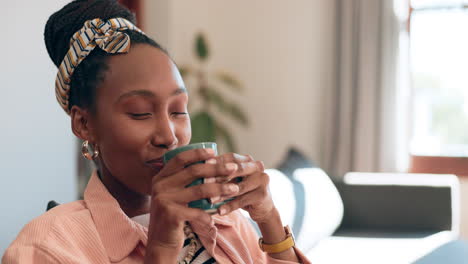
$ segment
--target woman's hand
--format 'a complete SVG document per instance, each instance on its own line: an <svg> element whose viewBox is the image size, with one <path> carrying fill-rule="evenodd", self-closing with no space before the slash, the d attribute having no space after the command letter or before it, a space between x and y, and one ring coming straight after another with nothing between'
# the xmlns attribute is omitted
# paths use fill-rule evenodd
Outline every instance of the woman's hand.
<svg viewBox="0 0 468 264"><path fill-rule="evenodd" d="M237 196L234 200L222 205L218 210L221 215L227 214L239 208L246 210L250 216L258 225L262 234L264 243L271 244L275 244L281 242L286 238L286 234L279 213L274 205L272 198L268 190L269 177L264 171L264 164L260 161L254 161L252 157L248 156L241 156L237 154L228 154L215 158L216 161L208 160L207 162L219 164L220 167L227 163L236 162L238 168L235 172L228 176L226 180L230 180L238 176L243 176L243 181L238 183L239 189ZM282 252L269 254L271 257L282 260L297 262L299 261L293 248L291 248Z"/></svg>
<svg viewBox="0 0 468 264"><path fill-rule="evenodd" d="M230 178L238 169L238 162L225 162L222 164L213 164L208 162L203 164L193 164L204 160L211 160L216 157L212 149L195 149L181 153L169 161L159 173L152 178L152 189L147 253L145 259L148 263L156 261L175 262L178 254L183 245L184 238L183 227L186 221L198 221L210 226L213 223L210 215L202 210L187 207L189 202L201 199L216 197L231 197L236 196L239 189L238 185L220 180ZM184 187L199 178L208 178L207 183L193 186L186 188ZM249 166L242 169L247 174L251 174L258 169L254 166Z"/></svg>
<svg viewBox="0 0 468 264"><path fill-rule="evenodd" d="M258 223L265 221L275 210L272 198L268 190L269 176L264 171L264 164L260 161L254 161L250 155L244 156L238 154L230 153L219 156L212 160L206 161L209 163L216 163L220 169L227 163L237 163L237 170L225 178L224 181L231 181L237 177L243 177L242 181L238 183L239 189L235 199L221 206L218 210L220 215L224 215L241 208L247 211L252 219ZM226 197L217 197L211 202L215 203L225 199Z"/></svg>

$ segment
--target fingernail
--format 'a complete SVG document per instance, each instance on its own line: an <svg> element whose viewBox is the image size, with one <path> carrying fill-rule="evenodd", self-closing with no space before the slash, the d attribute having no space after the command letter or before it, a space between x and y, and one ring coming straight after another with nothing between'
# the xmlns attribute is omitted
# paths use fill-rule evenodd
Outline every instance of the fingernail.
<svg viewBox="0 0 468 264"><path fill-rule="evenodd" d="M211 159L206 160L205 163L210 164L216 164L217 163L216 159L211 158Z"/></svg>
<svg viewBox="0 0 468 264"><path fill-rule="evenodd" d="M226 209L225 208L221 208L220 207L219 212L220 215L224 215L226 213Z"/></svg>
<svg viewBox="0 0 468 264"><path fill-rule="evenodd" d="M225 187L228 192L231 193L235 193L239 192L239 186L235 184L227 184Z"/></svg>
<svg viewBox="0 0 468 264"><path fill-rule="evenodd" d="M218 202L222 199L221 198L220 196L215 196L217 197L212 197L210 200L211 203L213 204Z"/></svg>
<svg viewBox="0 0 468 264"><path fill-rule="evenodd" d="M225 166L225 167L228 171L232 171L237 170L238 165L235 163L227 163Z"/></svg>
<svg viewBox="0 0 468 264"><path fill-rule="evenodd" d="M205 149L206 153L210 154L214 154L215 153L214 150L215 149L207 148Z"/></svg>
<svg viewBox="0 0 468 264"><path fill-rule="evenodd" d="M209 178L205 178L204 183L215 183L216 181L215 177L211 177Z"/></svg>

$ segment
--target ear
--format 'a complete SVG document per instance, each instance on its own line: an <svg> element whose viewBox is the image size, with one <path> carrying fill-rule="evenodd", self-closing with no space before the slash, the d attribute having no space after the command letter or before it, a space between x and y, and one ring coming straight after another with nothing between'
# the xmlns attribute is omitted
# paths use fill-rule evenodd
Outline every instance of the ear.
<svg viewBox="0 0 468 264"><path fill-rule="evenodd" d="M96 136L95 131L91 117L92 117L89 110L81 108L75 105L71 109L70 115L71 119L71 124L73 133L79 138L83 140L88 140L92 144L96 143Z"/></svg>

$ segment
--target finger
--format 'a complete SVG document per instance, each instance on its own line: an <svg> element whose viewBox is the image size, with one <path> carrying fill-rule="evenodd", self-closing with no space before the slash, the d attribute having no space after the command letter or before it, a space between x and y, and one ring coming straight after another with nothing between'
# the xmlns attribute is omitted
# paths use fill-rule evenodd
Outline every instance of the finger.
<svg viewBox="0 0 468 264"><path fill-rule="evenodd" d="M247 193L252 191L258 188L267 188L269 182L269 178L268 174L261 172L262 173L257 173L252 175L248 177L244 177L242 181L237 183L239 187L239 191L236 196L240 196ZM212 203L216 203L233 197L234 196L222 196L220 197L213 197L211 201Z"/></svg>
<svg viewBox="0 0 468 264"><path fill-rule="evenodd" d="M235 153L225 153L227 154L220 155L216 157L216 160L219 162L224 163L233 162L237 163L253 161L253 160L252 156L248 155L243 155Z"/></svg>
<svg viewBox="0 0 468 264"><path fill-rule="evenodd" d="M215 182L224 183L233 183L240 184L239 186L242 191L238 194L242 194L248 192L258 187L258 185L263 183L259 177L261 176L254 177L252 178L251 174L257 173L264 170L258 170L263 168L263 162L258 162L241 163L244 165L243 168L230 175L226 177L224 176L220 176L215 178ZM233 197L231 196L215 196L210 199L211 203L217 203Z"/></svg>
<svg viewBox="0 0 468 264"><path fill-rule="evenodd" d="M203 199L207 199L211 197L218 196L233 196L237 194L239 190L238 185L230 183L226 184L210 183L208 184L201 184L189 187L179 191L167 194L168 199L182 204L186 204L192 201Z"/></svg>
<svg viewBox="0 0 468 264"><path fill-rule="evenodd" d="M260 170L263 171L265 170L265 166L263 161L257 161L257 165L258 165Z"/></svg>
<svg viewBox="0 0 468 264"><path fill-rule="evenodd" d="M240 189L239 193L242 194L249 192L259 187L263 187L267 188L269 183L270 179L268 174L264 172L257 172L257 173L250 175L252 176L246 177L242 180L244 181L238 183L239 189Z"/></svg>
<svg viewBox="0 0 468 264"><path fill-rule="evenodd" d="M162 177L171 175L180 170L195 163L204 161L215 157L215 150L208 148L203 149L194 149L183 152L177 155L168 162L164 167L160 174Z"/></svg>
<svg viewBox="0 0 468 264"><path fill-rule="evenodd" d="M210 224L212 220L211 215L202 210L188 207L185 203L185 205L174 203L172 208L171 209L179 215L178 218L182 221L196 221L204 223L206 225L210 225Z"/></svg>
<svg viewBox="0 0 468 264"><path fill-rule="evenodd" d="M250 173L252 173L252 170L248 170L245 172L243 172L245 167L255 167L254 163L256 163L251 155L243 155L235 153L227 153L222 155L221 155L211 159L207 160L206 163L213 164L219 164L219 167L226 163L234 163L238 164L239 168L237 174L232 175L228 178L221 177L216 179L216 182L228 182L235 178L239 176L245 176ZM263 161L256 164L258 170L264 170ZM251 164L243 165L245 163L249 163ZM241 175L244 173L246 175Z"/></svg>
<svg viewBox="0 0 468 264"><path fill-rule="evenodd" d="M228 182L238 177L244 177L248 176L257 172L261 172L265 169L264 168L263 162L259 161L252 161L248 162L243 162L238 164L238 166L237 170L233 173L229 175L225 176L220 176L216 177L216 182Z"/></svg>
<svg viewBox="0 0 468 264"><path fill-rule="evenodd" d="M196 180L202 178L208 178L210 183L216 177L227 177L231 174L237 170L238 166L236 163L228 163L221 166L210 164L195 164L180 171L172 175L161 180L164 187L169 188L183 188L191 183Z"/></svg>
<svg viewBox="0 0 468 264"><path fill-rule="evenodd" d="M235 199L224 204L218 208L218 213L221 215L225 215L240 208L244 208L250 205L254 204L258 204L265 198L267 194L267 190L262 188L258 188L254 190L243 195L236 197Z"/></svg>

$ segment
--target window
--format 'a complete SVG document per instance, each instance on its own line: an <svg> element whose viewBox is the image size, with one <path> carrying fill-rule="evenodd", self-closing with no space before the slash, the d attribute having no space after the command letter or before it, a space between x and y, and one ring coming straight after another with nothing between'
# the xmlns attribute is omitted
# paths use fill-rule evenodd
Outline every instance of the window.
<svg viewBox="0 0 468 264"><path fill-rule="evenodd" d="M411 12L409 24L410 34L410 45L411 75L413 91L413 131L410 149L412 155L421 156L447 156L468 157L468 0L411 0Z"/></svg>

